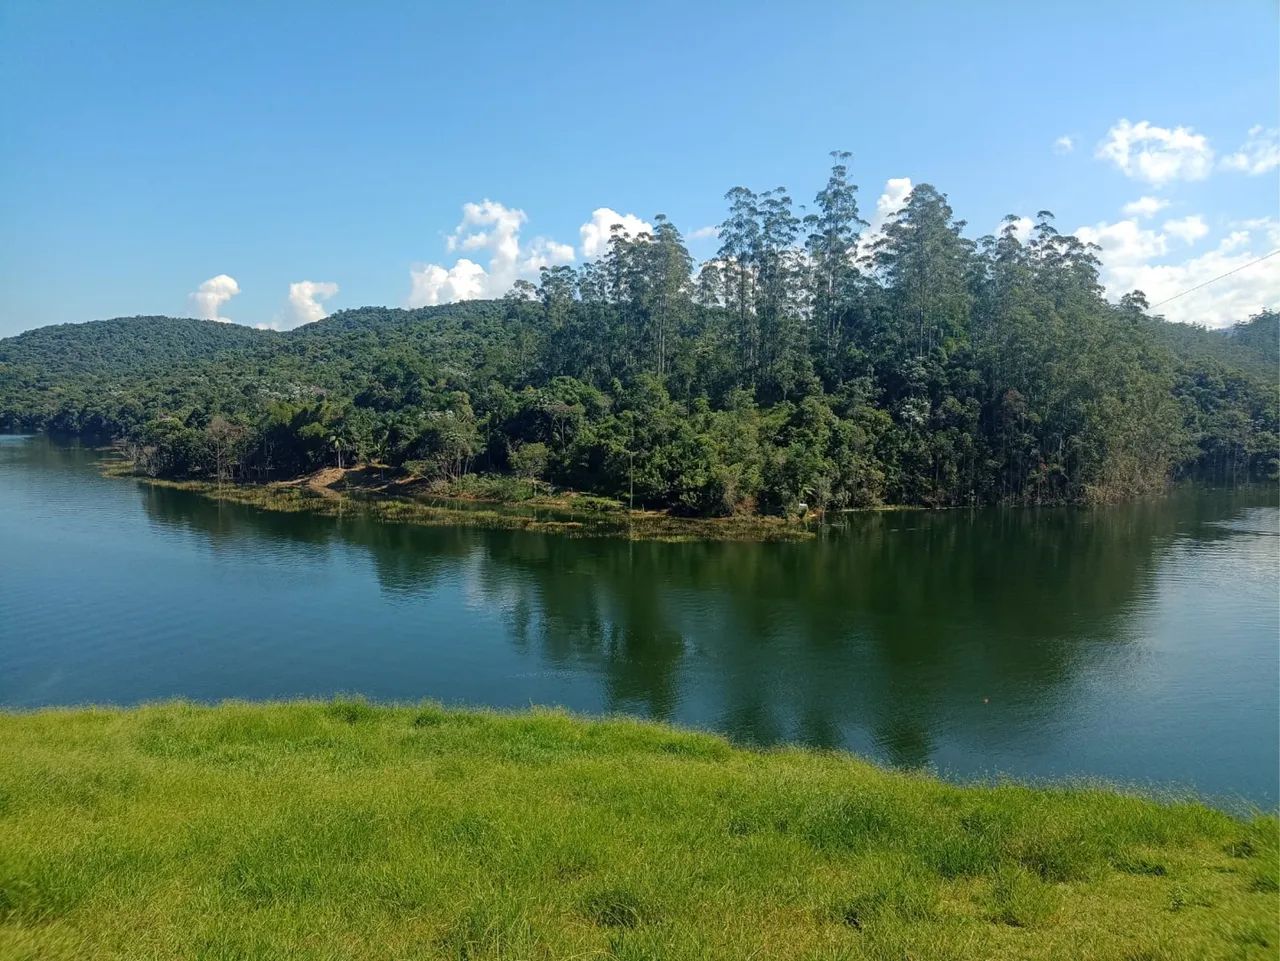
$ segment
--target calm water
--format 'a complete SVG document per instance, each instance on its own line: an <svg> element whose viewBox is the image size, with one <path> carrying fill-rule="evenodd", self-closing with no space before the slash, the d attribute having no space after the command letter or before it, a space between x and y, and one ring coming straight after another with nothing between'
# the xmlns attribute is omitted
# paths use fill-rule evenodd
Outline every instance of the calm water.
<svg viewBox="0 0 1280 961"><path fill-rule="evenodd" d="M97 475L93 453L10 436L0 440L0 702L15 707L174 698L275 698L357 691L372 698L491 705L560 704L585 713L626 712L724 731L739 741L839 746L904 766L929 765L949 775L1095 776L1276 805L1280 775L1280 526L1274 492L1185 491L1167 499L1105 510L1026 510L859 515L803 544L645 544L504 532L387 525L361 519L272 514Z"/></svg>

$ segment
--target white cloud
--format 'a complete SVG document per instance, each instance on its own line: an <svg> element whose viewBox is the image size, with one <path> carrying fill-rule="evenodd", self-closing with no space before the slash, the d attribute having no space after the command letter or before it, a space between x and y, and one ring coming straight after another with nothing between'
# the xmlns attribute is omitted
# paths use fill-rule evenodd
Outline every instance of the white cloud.
<svg viewBox="0 0 1280 961"><path fill-rule="evenodd" d="M1122 119L1108 131L1107 138L1098 145L1096 156L1111 162L1127 176L1145 181L1156 186L1176 180L1198 180L1206 178L1212 170L1214 153L1206 137L1195 133L1190 127L1162 128L1145 121L1133 124L1126 119Z"/></svg>
<svg viewBox="0 0 1280 961"><path fill-rule="evenodd" d="M581 248L584 259L593 259L602 255L607 251L613 225L621 225L627 233L634 237L641 233L652 233L653 229L652 225L633 214L620 214L607 206L592 210L591 219L580 227Z"/></svg>
<svg viewBox="0 0 1280 961"><path fill-rule="evenodd" d="M573 246L538 237L526 245L521 243L520 232L528 218L524 211L485 198L481 203L464 203L462 220L445 241L449 252L490 252L487 267L468 257L459 258L452 267L429 263L414 265L411 269L411 291L407 300L409 306L433 305L469 299L499 297L506 293L517 278L535 278L540 267L572 261L574 256Z"/></svg>
<svg viewBox="0 0 1280 961"><path fill-rule="evenodd" d="M466 258L461 258L450 269L436 264L421 264L411 268L411 290L407 302L410 307L433 305L464 300L482 298L489 295L489 276L484 267Z"/></svg>
<svg viewBox="0 0 1280 961"><path fill-rule="evenodd" d="M289 284L288 306L285 313L269 325L258 325L278 330L286 330L323 319L328 314L320 302L336 295L339 291L339 284L332 282L320 282L305 280Z"/></svg>
<svg viewBox="0 0 1280 961"><path fill-rule="evenodd" d="M1235 229L1219 242L1218 249L1220 251L1229 253L1248 246L1251 239L1250 229Z"/></svg>
<svg viewBox="0 0 1280 961"><path fill-rule="evenodd" d="M1014 235L1020 243L1025 244L1030 240L1032 232L1034 228L1034 221L1028 217L1018 217L1013 223ZM994 231L994 235L998 237L1006 228L1006 224L1003 220Z"/></svg>
<svg viewBox="0 0 1280 961"><path fill-rule="evenodd" d="M1129 219L1111 223L1099 223L1093 226L1081 226L1074 234L1083 242L1097 244L1102 250L1103 263L1110 267L1133 266L1164 255L1168 249L1168 237L1155 230L1141 227L1136 220Z"/></svg>
<svg viewBox="0 0 1280 961"><path fill-rule="evenodd" d="M1074 138L1069 135L1064 135L1059 137L1055 140L1053 145L1055 153L1064 154L1072 152L1075 146Z"/></svg>
<svg viewBox="0 0 1280 961"><path fill-rule="evenodd" d="M534 240L520 262L520 271L524 274L536 274L542 267L571 262L575 259L575 253L572 245L557 242L540 236Z"/></svg>
<svg viewBox="0 0 1280 961"><path fill-rule="evenodd" d="M1193 244L1208 233L1209 229L1202 217L1197 214L1179 219L1169 220L1164 223L1164 231L1181 240L1188 245Z"/></svg>
<svg viewBox="0 0 1280 961"><path fill-rule="evenodd" d="M1225 169L1242 172L1251 175L1259 175L1264 174L1280 166L1280 129L1266 129L1260 125L1251 128L1248 133L1248 138L1239 150L1223 158L1221 165Z"/></svg>
<svg viewBox="0 0 1280 961"><path fill-rule="evenodd" d="M688 239L693 240L697 240L715 238L719 237L719 227L712 225L698 228L694 230L687 235Z"/></svg>
<svg viewBox="0 0 1280 961"><path fill-rule="evenodd" d="M236 280L227 274L219 274L201 283L197 289L188 295L189 301L198 318L230 323L230 319L219 315L220 307L241 291Z"/></svg>
<svg viewBox="0 0 1280 961"><path fill-rule="evenodd" d="M883 235L885 223L905 205L912 189L910 177L890 177L884 184L884 190L876 200L876 209L866 227L858 238L858 245L853 255L859 259L870 256L872 250Z"/></svg>
<svg viewBox="0 0 1280 961"><path fill-rule="evenodd" d="M890 217L905 205L907 199L913 189L912 180L908 177L887 179L884 191L877 200L876 209L868 229L868 233L878 233Z"/></svg>
<svg viewBox="0 0 1280 961"><path fill-rule="evenodd" d="M463 205L463 218L445 242L450 253L459 250L469 251L481 249L492 249L496 258L514 262L519 252L519 232L528 218L523 210L506 207L500 203L485 199L479 203L469 202Z"/></svg>
<svg viewBox="0 0 1280 961"><path fill-rule="evenodd" d="M1154 263L1168 254L1171 238L1185 240L1187 232L1202 237L1200 217L1190 217L1166 223L1163 232L1142 227L1133 219L1081 228L1075 232L1080 239L1100 245L1101 278L1109 297L1114 300L1135 289L1142 290L1153 306L1216 278L1212 284L1158 307L1155 311L1172 320L1220 328L1244 319L1265 307L1280 304L1280 258L1251 263L1280 245L1280 220L1265 218L1232 224L1228 233L1209 251L1178 263ZM1197 224L1187 229L1187 222Z"/></svg>
<svg viewBox="0 0 1280 961"><path fill-rule="evenodd" d="M1169 200L1150 196L1143 196L1123 206L1122 211L1125 215L1130 217L1147 218L1152 216L1169 205Z"/></svg>

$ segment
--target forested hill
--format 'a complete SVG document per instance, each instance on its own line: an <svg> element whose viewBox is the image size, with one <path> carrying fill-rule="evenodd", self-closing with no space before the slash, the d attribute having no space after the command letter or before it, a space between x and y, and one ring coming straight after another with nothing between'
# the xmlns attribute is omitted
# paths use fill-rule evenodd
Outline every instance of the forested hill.
<svg viewBox="0 0 1280 961"><path fill-rule="evenodd" d="M1055 230L1047 213L1024 242L1011 222L999 236L968 240L942 193L921 184L875 240L861 237L854 190L840 160L803 221L782 192L731 191L719 255L696 270L677 229L660 216L651 235L615 232L605 257L581 267L544 268L538 286L520 281L505 299L410 310L363 307L284 333L195 320L132 318L38 329L0 342L0 428L111 437L126 443L143 471L162 476L266 480L295 476L329 464L376 460L449 485L476 471L534 479L695 514L907 504L1042 503L1123 498L1161 489L1170 479L1194 474L1231 482L1278 473L1277 315L1268 311L1223 334L1170 323L1151 316L1139 292L1112 306L1103 298L1093 249Z"/></svg>
<svg viewBox="0 0 1280 961"><path fill-rule="evenodd" d="M239 325L159 316L140 316L74 324L63 324L34 329L18 336L0 340L0 364L54 376L93 374L122 374L154 369L167 365L208 358L262 344L277 335Z"/></svg>

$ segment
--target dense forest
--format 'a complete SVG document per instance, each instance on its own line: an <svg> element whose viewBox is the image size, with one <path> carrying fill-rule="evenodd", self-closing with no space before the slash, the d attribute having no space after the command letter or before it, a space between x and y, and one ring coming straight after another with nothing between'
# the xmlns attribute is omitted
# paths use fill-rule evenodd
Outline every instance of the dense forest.
<svg viewBox="0 0 1280 961"><path fill-rule="evenodd" d="M615 228L606 255L580 267L544 267L539 284L520 280L504 299L409 310L363 307L284 333L206 321L142 317L38 329L0 342L0 428L119 440L148 475L256 482L295 477L325 466L383 463L450 487L473 473L514 476L698 516L896 504L951 505L1112 500L1159 490L1172 479L1194 475L1228 483L1278 476L1277 313L1264 312L1224 333L1164 322L1137 291L1110 305L1102 295L1095 248L1057 231L1047 211L1023 239L1012 216L998 236L970 239L942 193L922 183L875 236L867 236L843 154L837 154L829 180L804 213L783 190L731 189L717 257L696 266L674 224L660 214L639 237Z"/></svg>

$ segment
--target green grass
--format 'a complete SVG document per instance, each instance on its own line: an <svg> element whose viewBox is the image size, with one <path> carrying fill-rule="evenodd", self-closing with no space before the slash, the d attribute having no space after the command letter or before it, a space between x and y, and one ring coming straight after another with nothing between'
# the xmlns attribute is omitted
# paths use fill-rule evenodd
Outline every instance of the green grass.
<svg viewBox="0 0 1280 961"><path fill-rule="evenodd" d="M1273 959L1280 944L1277 819L1269 815L1242 820L1194 803L1161 803L1102 788L951 785L927 776L890 772L843 755L792 750L759 752L733 748L719 738L626 720L586 721L557 713L497 714L380 706L353 702L203 706L172 704L129 710L76 710L0 715L0 959L539 959L1085 959Z"/></svg>

